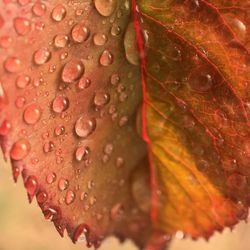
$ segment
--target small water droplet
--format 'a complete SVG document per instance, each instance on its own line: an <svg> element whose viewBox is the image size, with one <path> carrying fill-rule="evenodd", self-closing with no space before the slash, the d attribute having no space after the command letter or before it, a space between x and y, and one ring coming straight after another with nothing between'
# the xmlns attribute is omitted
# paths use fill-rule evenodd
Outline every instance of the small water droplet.
<svg viewBox="0 0 250 250"><path fill-rule="evenodd" d="M31 80L29 76L27 75L21 75L17 77L16 81L16 85L17 87L22 89L23 88L24 88L29 84Z"/></svg>
<svg viewBox="0 0 250 250"><path fill-rule="evenodd" d="M30 150L30 144L28 140L24 139L21 139L14 143L14 144L11 149L10 154L11 158L14 160L21 160L25 158L28 154Z"/></svg>
<svg viewBox="0 0 250 250"><path fill-rule="evenodd" d="M51 57L51 53L48 48L44 47L42 48L41 48L34 53L34 61L37 65L41 65L47 62L48 62Z"/></svg>
<svg viewBox="0 0 250 250"><path fill-rule="evenodd" d="M23 115L24 121L28 124L32 125L36 123L40 120L42 112L39 106L35 104L29 104L31 105L27 106L25 110Z"/></svg>
<svg viewBox="0 0 250 250"><path fill-rule="evenodd" d="M62 76L62 80L67 83L70 83L80 78L84 72L85 69L83 63L79 60L73 59L66 63L63 69Z"/></svg>
<svg viewBox="0 0 250 250"><path fill-rule="evenodd" d="M46 182L49 184L53 184L51 183L55 182L56 178L56 174L54 173L49 173L46 177Z"/></svg>
<svg viewBox="0 0 250 250"><path fill-rule="evenodd" d="M14 27L18 35L22 35L23 36L29 33L31 29L31 24L29 19L25 18L18 17L14 19Z"/></svg>
<svg viewBox="0 0 250 250"><path fill-rule="evenodd" d="M32 10L32 12L37 16L43 16L45 14L46 10L46 6L45 4L38 1L33 5Z"/></svg>
<svg viewBox="0 0 250 250"><path fill-rule="evenodd" d="M90 32L89 28L81 24L76 24L73 28L71 32L72 40L73 38L74 42L81 43L85 41L89 38L90 34Z"/></svg>
<svg viewBox="0 0 250 250"><path fill-rule="evenodd" d="M52 15L51 15L53 20L57 22L60 22L61 21L65 18L66 14L66 9L62 4L58 4L52 11Z"/></svg>
<svg viewBox="0 0 250 250"><path fill-rule="evenodd" d="M72 190L68 190L66 194L65 201L66 204L68 205L74 202L75 198L75 194Z"/></svg>
<svg viewBox="0 0 250 250"><path fill-rule="evenodd" d="M58 96L53 100L52 107L53 111L57 113L61 113L68 109L69 107L69 101L67 97L62 96Z"/></svg>
<svg viewBox="0 0 250 250"><path fill-rule="evenodd" d="M45 203L46 202L48 198L48 194L44 191L40 191L39 193L38 191L37 197L36 195L37 201L40 205L41 204Z"/></svg>
<svg viewBox="0 0 250 250"><path fill-rule="evenodd" d="M117 4L117 0L96 0L94 1L95 7L99 13L103 16L107 17L111 15L114 11L116 8Z"/></svg>
<svg viewBox="0 0 250 250"><path fill-rule="evenodd" d="M89 118L80 117L76 122L75 127L75 131L78 136L84 138L88 137L91 134L95 131L96 127L96 119L94 118L87 119Z"/></svg>
<svg viewBox="0 0 250 250"><path fill-rule="evenodd" d="M63 191L67 189L69 185L69 181L63 178L61 178L58 182L58 187L60 191Z"/></svg>
<svg viewBox="0 0 250 250"><path fill-rule="evenodd" d="M19 58L15 57L8 57L4 63L4 68L10 73L15 73L19 71L20 71L21 67L21 60Z"/></svg>
<svg viewBox="0 0 250 250"><path fill-rule="evenodd" d="M106 35L102 33L96 33L95 35L94 33L93 40L94 44L98 46L102 46L106 43L108 39Z"/></svg>
<svg viewBox="0 0 250 250"><path fill-rule="evenodd" d="M59 48L63 48L67 45L69 41L69 37L66 35L56 35L54 39L54 43L55 47Z"/></svg>
<svg viewBox="0 0 250 250"><path fill-rule="evenodd" d="M108 66L112 64L113 62L113 56L109 50L105 49L102 53L99 59L100 64L103 66Z"/></svg>
<svg viewBox="0 0 250 250"><path fill-rule="evenodd" d="M31 199L33 195L34 196L36 192L38 187L38 183L36 177L32 176L30 176L25 182L25 187L28 193L31 197Z"/></svg>
<svg viewBox="0 0 250 250"><path fill-rule="evenodd" d="M110 95L108 93L102 92L97 92L96 94L95 92L94 103L97 107L101 107L109 103L110 99Z"/></svg>
<svg viewBox="0 0 250 250"><path fill-rule="evenodd" d="M76 150L75 155L75 159L78 161L80 161L88 159L90 152L90 151L89 147L85 146L79 146Z"/></svg>
<svg viewBox="0 0 250 250"><path fill-rule="evenodd" d="M56 136L58 136L63 135L65 131L65 127L63 125L59 125L55 127L54 132Z"/></svg>
<svg viewBox="0 0 250 250"><path fill-rule="evenodd" d="M53 151L54 147L54 143L52 141L48 141L50 142L46 142L43 146L43 150L45 154L46 153Z"/></svg>
<svg viewBox="0 0 250 250"><path fill-rule="evenodd" d="M82 90L88 88L91 84L91 80L90 79L85 77L81 77L77 85L80 90Z"/></svg>

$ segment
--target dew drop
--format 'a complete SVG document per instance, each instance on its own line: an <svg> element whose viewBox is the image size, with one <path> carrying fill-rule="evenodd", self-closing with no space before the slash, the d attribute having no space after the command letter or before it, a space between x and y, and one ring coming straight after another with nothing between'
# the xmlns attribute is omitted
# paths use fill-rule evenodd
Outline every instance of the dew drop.
<svg viewBox="0 0 250 250"><path fill-rule="evenodd" d="M30 143L25 139L21 139L14 143L14 144L11 149L10 154L11 158L14 160L21 160L25 158L28 154L30 150Z"/></svg>
<svg viewBox="0 0 250 250"><path fill-rule="evenodd" d="M45 154L46 153L53 151L54 147L55 147L53 142L52 141L48 141L50 142L46 142L43 146L43 150Z"/></svg>
<svg viewBox="0 0 250 250"><path fill-rule="evenodd" d="M94 44L98 46L102 46L106 43L108 39L106 35L101 33L96 33L95 35L94 33L93 40Z"/></svg>
<svg viewBox="0 0 250 250"><path fill-rule="evenodd" d="M13 41L13 39L11 37L7 36L4 36L0 37L0 47L5 48L9 48L11 44Z"/></svg>
<svg viewBox="0 0 250 250"><path fill-rule="evenodd" d="M46 10L46 6L45 4L38 1L33 5L32 10L32 12L37 16L43 16L45 14Z"/></svg>
<svg viewBox="0 0 250 250"><path fill-rule="evenodd" d="M110 155L113 151L113 145L110 143L106 145L104 149L104 153L107 153L105 154Z"/></svg>
<svg viewBox="0 0 250 250"><path fill-rule="evenodd" d="M80 24L76 24L73 28L71 32L72 40L73 38L74 42L81 43L85 41L89 38L90 34L90 32L89 28L85 26Z"/></svg>
<svg viewBox="0 0 250 250"><path fill-rule="evenodd" d="M57 113L61 113L68 109L69 105L69 101L67 97L62 96L58 96L53 100L52 107L53 111Z"/></svg>
<svg viewBox="0 0 250 250"><path fill-rule="evenodd" d="M63 191L67 189L69 185L69 181L63 178L61 178L58 182L58 187L60 191Z"/></svg>
<svg viewBox="0 0 250 250"><path fill-rule="evenodd" d="M81 90L88 88L91 84L91 80L90 79L85 77L81 77L77 85L80 91Z"/></svg>
<svg viewBox="0 0 250 250"><path fill-rule="evenodd" d="M20 71L21 67L21 60L15 57L9 57L9 59L8 57L4 63L4 67L6 70L7 71L10 73L15 73L19 71Z"/></svg>
<svg viewBox="0 0 250 250"><path fill-rule="evenodd" d="M32 125L38 122L41 117L42 112L39 106L35 104L30 104L25 110L23 115L24 121L28 124Z"/></svg>
<svg viewBox="0 0 250 250"><path fill-rule="evenodd" d="M38 183L36 177L32 176L30 176L25 182L25 187L27 191L30 196L34 196L34 195L36 192L38 187Z"/></svg>
<svg viewBox="0 0 250 250"><path fill-rule="evenodd" d="M18 17L14 19L14 27L18 35L22 35L23 36L29 33L31 29L31 24L29 19L25 18Z"/></svg>
<svg viewBox="0 0 250 250"><path fill-rule="evenodd" d="M62 80L67 83L70 83L80 78L84 72L85 69L83 63L79 60L73 59L66 63L63 69L62 76Z"/></svg>
<svg viewBox="0 0 250 250"><path fill-rule="evenodd" d="M69 205L73 203L75 199L75 194L72 190L68 190L66 194L65 201L66 204Z"/></svg>
<svg viewBox="0 0 250 250"><path fill-rule="evenodd" d="M103 16L107 17L111 15L114 11L117 5L117 0L96 0L94 1L95 7L99 13Z"/></svg>
<svg viewBox="0 0 250 250"><path fill-rule="evenodd" d="M65 132L65 127L63 125L59 125L55 127L54 132L56 136L59 136L64 134Z"/></svg>
<svg viewBox="0 0 250 250"><path fill-rule="evenodd" d="M85 146L79 146L76 150L75 155L75 159L78 161L80 161L88 159L90 152L90 151L89 147Z"/></svg>
<svg viewBox="0 0 250 250"><path fill-rule="evenodd" d="M21 89L25 88L30 82L31 80L29 76L27 75L21 75L17 77L16 82L16 86Z"/></svg>
<svg viewBox="0 0 250 250"><path fill-rule="evenodd" d="M51 57L51 53L48 48L44 47L45 48L42 48L38 50L34 53L34 61L37 65L41 65L47 62L48 62Z"/></svg>
<svg viewBox="0 0 250 250"><path fill-rule="evenodd" d="M110 95L108 93L102 92L98 92L96 93L95 94L94 99L94 103L97 107L101 107L109 103L110 99Z"/></svg>
<svg viewBox="0 0 250 250"><path fill-rule="evenodd" d="M54 39L54 44L56 48L63 48L67 45L69 41L69 37L66 35L56 35Z"/></svg>
<svg viewBox="0 0 250 250"><path fill-rule="evenodd" d="M111 28L111 35L114 36L119 36L117 35L121 34L121 29L119 25L115 24L113 24Z"/></svg>
<svg viewBox="0 0 250 250"><path fill-rule="evenodd" d="M49 173L46 177L46 182L49 184L53 184L51 183L55 182L56 178L56 174L54 173Z"/></svg>
<svg viewBox="0 0 250 250"><path fill-rule="evenodd" d="M53 20L57 22L59 22L63 20L64 19L66 15L66 11L65 7L61 4L57 5L52 11L52 15L51 15Z"/></svg>
<svg viewBox="0 0 250 250"><path fill-rule="evenodd" d="M105 49L102 53L99 59L100 64L103 66L108 66L112 64L113 62L113 56L109 50Z"/></svg>
<svg viewBox="0 0 250 250"><path fill-rule="evenodd" d="M46 202L48 198L48 194L44 191L40 191L39 193L38 191L37 197L36 195L37 201L40 205L41 204L45 203Z"/></svg>
<svg viewBox="0 0 250 250"><path fill-rule="evenodd" d="M20 96L16 98L15 103L15 104L17 108L21 108L25 105L26 99L24 97Z"/></svg>
<svg viewBox="0 0 250 250"><path fill-rule="evenodd" d="M94 118L87 119L83 117L81 117L76 121L75 126L75 130L76 134L80 137L85 138L92 134L95 131L96 127L96 119Z"/></svg>

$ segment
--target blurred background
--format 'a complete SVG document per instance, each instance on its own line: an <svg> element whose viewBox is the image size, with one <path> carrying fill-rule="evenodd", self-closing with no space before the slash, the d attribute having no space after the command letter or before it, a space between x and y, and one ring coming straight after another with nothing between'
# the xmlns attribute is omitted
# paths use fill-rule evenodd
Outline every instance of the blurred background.
<svg viewBox="0 0 250 250"><path fill-rule="evenodd" d="M33 201L32 205L28 204L26 193L21 180L15 185L12 179L10 168L6 163L0 162L0 250L83 250L87 249L82 242L75 245L66 237L62 239L56 231L51 222L45 221L39 207ZM176 238L171 245L170 250L250 250L250 224L240 223L232 232L227 229L221 234L215 234L208 242L201 240L195 242L188 239L181 240ZM101 247L100 250L136 250L136 247L129 241L127 241L122 245L114 238L108 238Z"/></svg>

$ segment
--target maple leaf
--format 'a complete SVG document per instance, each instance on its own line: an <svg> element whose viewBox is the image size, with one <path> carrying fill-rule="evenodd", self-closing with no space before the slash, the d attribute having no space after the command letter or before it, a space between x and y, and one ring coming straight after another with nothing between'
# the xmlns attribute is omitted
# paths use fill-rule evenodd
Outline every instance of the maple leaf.
<svg viewBox="0 0 250 250"><path fill-rule="evenodd" d="M22 174L30 202L35 196L46 218L53 221L62 237L66 229L74 243L84 235L88 245L97 247L106 236L114 234L121 239L132 238L139 247L147 249L163 249L173 234L180 231L195 238L202 236L208 238L213 232L235 224L246 217L249 204L249 116L248 90L249 78L249 17L250 5L248 1L197 0L133 0L129 1L115 0L85 0L59 1L3 0L0 5L2 10L0 17L0 61L2 65L0 72L0 124L1 144L4 156L11 159L14 179Z"/></svg>

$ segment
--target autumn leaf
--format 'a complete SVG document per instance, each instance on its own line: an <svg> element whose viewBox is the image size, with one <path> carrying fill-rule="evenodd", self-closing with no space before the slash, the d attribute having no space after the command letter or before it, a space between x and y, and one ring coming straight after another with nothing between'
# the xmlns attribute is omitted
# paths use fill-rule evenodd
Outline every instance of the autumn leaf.
<svg viewBox="0 0 250 250"><path fill-rule="evenodd" d="M66 229L73 242L86 237L88 246L98 246L107 235L116 235L121 239L132 238L141 249L163 249L175 232L195 238L202 236L207 238L216 230L235 225L238 221L246 218L249 204L248 166L250 161L249 136L249 103L248 99L249 69L249 17L250 5L248 1L196 0L153 0L89 0L57 1L5 0L1 2L0 27L0 59L2 66L0 70L0 124L1 144L4 157L11 160L14 179L22 175L30 202L35 197L46 219L52 220L62 237Z"/></svg>

